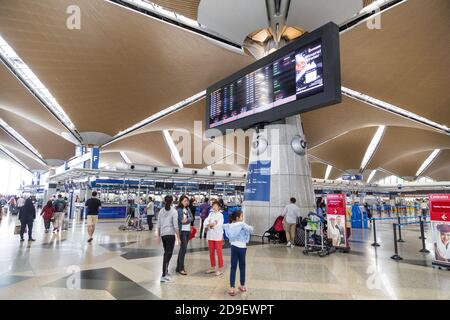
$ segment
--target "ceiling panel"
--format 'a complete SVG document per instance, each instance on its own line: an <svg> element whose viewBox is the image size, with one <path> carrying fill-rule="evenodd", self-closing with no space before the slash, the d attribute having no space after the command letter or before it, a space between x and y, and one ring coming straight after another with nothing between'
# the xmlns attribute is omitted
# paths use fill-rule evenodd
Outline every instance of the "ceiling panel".
<svg viewBox="0 0 450 320"><path fill-rule="evenodd" d="M327 165L319 162L312 162L310 163L311 169L311 174L313 178L322 179L324 179L326 171Z"/></svg>
<svg viewBox="0 0 450 320"><path fill-rule="evenodd" d="M401 164L403 159L408 156L414 157L422 152L430 152L434 149L443 149L450 148L450 136L435 132L411 128L395 127L387 127L379 146L376 152L368 165L368 169L375 169L379 167L386 169L384 165L389 165L398 162Z"/></svg>
<svg viewBox="0 0 450 320"><path fill-rule="evenodd" d="M171 156L170 151L161 132L150 132L139 135L135 135L113 143L102 149L102 152L117 152L124 151L132 163L150 165L175 166L177 165L171 161Z"/></svg>
<svg viewBox="0 0 450 320"><path fill-rule="evenodd" d="M152 0L151 2L161 6L171 11L173 11L193 20L197 20L197 14L200 0Z"/></svg>
<svg viewBox="0 0 450 320"><path fill-rule="evenodd" d="M35 159L32 153L27 149L12 138L4 131L0 129L0 144L2 145L10 152L15 156L31 170L47 170L47 167L42 164L34 159Z"/></svg>
<svg viewBox="0 0 450 320"><path fill-rule="evenodd" d="M28 123L35 123L60 136L62 132L67 132L64 126L60 124L56 118L44 107L37 100L19 81L5 66L4 64L0 62L0 111L7 111L27 119ZM1 8L0 10L0 17L1 15Z"/></svg>
<svg viewBox="0 0 450 320"><path fill-rule="evenodd" d="M75 145L51 131L50 131L34 122L30 121L28 117L23 117L0 108L0 118L1 118L16 131L20 133L33 147L37 149L44 159L60 159L65 160L75 155Z"/></svg>
<svg viewBox="0 0 450 320"><path fill-rule="evenodd" d="M450 83L450 57L448 53L450 48L450 21L449 17L450 7L450 0L434 0L430 1L416 0L409 0L381 14L381 29L371 30L364 23L341 35L341 47L342 77L343 85L413 112L450 127L450 96L448 90L448 83Z"/></svg>
<svg viewBox="0 0 450 320"><path fill-rule="evenodd" d="M337 168L342 170L355 169L359 169L366 150L373 136L376 131L376 127L369 127L367 128L358 129L347 133L316 147L309 150L310 154L323 160Z"/></svg>
<svg viewBox="0 0 450 320"><path fill-rule="evenodd" d="M400 177L414 177L417 171L425 160L430 155L431 151L423 151L419 152L405 155L394 160L386 163L382 167L390 172L391 172Z"/></svg>
<svg viewBox="0 0 450 320"><path fill-rule="evenodd" d="M304 126L304 130L310 147L312 147L350 131L360 128L380 125L401 126L431 130L430 127L426 126L405 118L344 96L341 103L301 114L301 118Z"/></svg>
<svg viewBox="0 0 450 320"><path fill-rule="evenodd" d="M435 160L432 163L424 172L421 176L428 176L435 180L442 181L450 181L450 149L445 149L447 150L442 150Z"/></svg>
<svg viewBox="0 0 450 320"><path fill-rule="evenodd" d="M3 36L49 89L80 131L95 131L113 135L147 117L203 90L208 86L252 62L251 58L225 49L200 36L152 18L144 16L105 1L77 0L43 0L0 1L0 32ZM80 30L71 30L66 27L66 10L69 5L79 5L82 15Z"/></svg>

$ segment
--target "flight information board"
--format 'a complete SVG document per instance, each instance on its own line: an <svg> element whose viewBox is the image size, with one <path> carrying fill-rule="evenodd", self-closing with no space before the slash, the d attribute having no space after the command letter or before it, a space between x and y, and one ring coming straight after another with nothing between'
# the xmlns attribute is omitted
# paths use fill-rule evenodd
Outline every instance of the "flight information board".
<svg viewBox="0 0 450 320"><path fill-rule="evenodd" d="M249 119L241 122L236 127L248 126L261 120L270 122L279 119L278 115L294 114L300 110L294 106L291 111L286 111L285 106L325 91L324 51L331 48L339 50L338 40L324 45L323 41L329 41L329 37L324 37L320 31L316 39L308 41L308 36L287 52L281 52L284 48L262 59L270 62L256 68L249 72L245 72L249 67L238 73L243 75L229 77L230 81L224 80L220 84L208 88L207 95L208 109L207 119L209 128L224 127L235 127L232 123L242 119ZM334 57L337 61L337 67L335 62L328 74L334 80L334 87L340 87L339 51ZM327 104L340 99L340 89L337 97L334 95L326 101L311 101L307 107ZM267 116L254 118L254 116L263 113ZM338 76L333 76L330 72L337 72ZM330 63L330 51L327 55ZM283 112L278 113L282 108Z"/></svg>

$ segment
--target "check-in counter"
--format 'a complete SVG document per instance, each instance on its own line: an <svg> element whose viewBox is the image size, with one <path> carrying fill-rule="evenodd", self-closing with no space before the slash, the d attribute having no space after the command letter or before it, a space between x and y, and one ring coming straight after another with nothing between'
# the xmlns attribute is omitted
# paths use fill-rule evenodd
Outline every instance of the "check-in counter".
<svg viewBox="0 0 450 320"><path fill-rule="evenodd" d="M99 219L103 219L108 218L108 219L119 218L125 218L126 216L127 205L125 204L116 204L109 203L105 204L102 204L102 206L99 212ZM84 203L76 203L75 206L76 210L78 213L81 219L85 219L85 208Z"/></svg>

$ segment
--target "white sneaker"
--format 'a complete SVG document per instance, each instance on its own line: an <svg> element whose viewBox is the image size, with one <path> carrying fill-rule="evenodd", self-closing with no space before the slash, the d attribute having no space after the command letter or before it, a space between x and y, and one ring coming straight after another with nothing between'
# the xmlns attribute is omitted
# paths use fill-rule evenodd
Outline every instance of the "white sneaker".
<svg viewBox="0 0 450 320"><path fill-rule="evenodd" d="M291 247L291 242L288 242L286 246L289 247Z"/></svg>
<svg viewBox="0 0 450 320"><path fill-rule="evenodd" d="M291 248L294 248L296 246L293 244L291 244Z"/></svg>
<svg viewBox="0 0 450 320"><path fill-rule="evenodd" d="M160 279L161 284L162 283L166 283L171 281L171 279L166 276L163 277L163 275Z"/></svg>
<svg viewBox="0 0 450 320"><path fill-rule="evenodd" d="M167 275L165 276L166 282L171 282L172 280L173 279L169 276Z"/></svg>

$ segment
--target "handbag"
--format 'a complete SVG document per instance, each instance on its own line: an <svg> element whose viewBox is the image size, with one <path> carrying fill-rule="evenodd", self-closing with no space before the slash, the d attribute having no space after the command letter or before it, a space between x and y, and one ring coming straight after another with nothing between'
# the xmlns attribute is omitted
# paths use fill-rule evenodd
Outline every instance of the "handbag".
<svg viewBox="0 0 450 320"><path fill-rule="evenodd" d="M14 229L14 235L16 235L20 234L21 225L16 225Z"/></svg>
<svg viewBox="0 0 450 320"><path fill-rule="evenodd" d="M191 230L189 240L193 239L195 236L197 232L197 229L194 227L192 227Z"/></svg>

